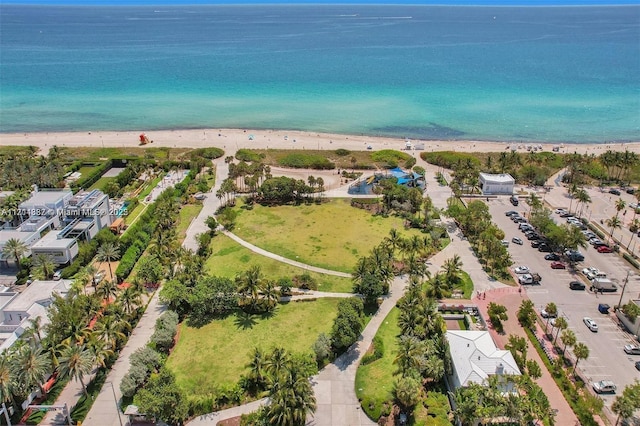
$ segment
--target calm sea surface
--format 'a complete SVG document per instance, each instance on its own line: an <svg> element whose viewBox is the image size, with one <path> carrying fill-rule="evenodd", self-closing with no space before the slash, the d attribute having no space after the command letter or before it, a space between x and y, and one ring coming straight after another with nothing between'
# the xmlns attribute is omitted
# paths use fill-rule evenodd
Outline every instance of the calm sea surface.
<svg viewBox="0 0 640 426"><path fill-rule="evenodd" d="M145 130L175 128L229 127L293 129L425 138L582 142L640 140L640 6L596 7L270 6L53 7L0 5L0 132L95 130Z"/></svg>

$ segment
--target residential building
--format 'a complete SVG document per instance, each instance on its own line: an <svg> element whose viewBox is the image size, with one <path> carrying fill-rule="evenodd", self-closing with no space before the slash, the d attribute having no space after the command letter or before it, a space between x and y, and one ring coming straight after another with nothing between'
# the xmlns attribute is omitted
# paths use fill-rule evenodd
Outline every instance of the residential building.
<svg viewBox="0 0 640 426"><path fill-rule="evenodd" d="M453 367L453 372L449 379L449 383L452 388L464 387L472 383L485 384L488 378L493 375L522 375L511 353L507 350L498 349L488 331L472 331L453 330L445 332L449 343ZM506 382L504 391L512 391L512 383Z"/></svg>
<svg viewBox="0 0 640 426"><path fill-rule="evenodd" d="M479 176L482 192L485 195L512 195L514 190L515 180L510 174L496 174L480 173Z"/></svg>
<svg viewBox="0 0 640 426"><path fill-rule="evenodd" d="M15 342L24 332L30 325L29 321L34 319L40 317L42 326L46 325L49 321L47 313L48 308L54 300L54 293L62 297L66 297L71 288L72 280L46 281L42 281L36 280L21 293L9 291L0 292L0 352L5 350L15 343ZM44 338L44 328L40 335Z"/></svg>

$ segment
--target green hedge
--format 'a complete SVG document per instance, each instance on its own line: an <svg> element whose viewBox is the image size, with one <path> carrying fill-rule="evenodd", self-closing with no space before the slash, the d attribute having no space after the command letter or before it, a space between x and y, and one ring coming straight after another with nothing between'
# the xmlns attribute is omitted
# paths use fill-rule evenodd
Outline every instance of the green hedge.
<svg viewBox="0 0 640 426"><path fill-rule="evenodd" d="M475 155L468 153L463 153L451 151L441 151L439 152L423 152L419 155L423 160L431 164L432 164L450 169L460 161L462 162L469 161L476 166L480 166L481 162Z"/></svg>
<svg viewBox="0 0 640 426"><path fill-rule="evenodd" d="M109 170L112 166L112 158L103 163L98 166L89 173L84 177L82 177L70 185L74 193L78 191L82 188L88 188L100 179L105 172Z"/></svg>
<svg viewBox="0 0 640 426"><path fill-rule="evenodd" d="M623 256L624 259L637 269L640 269L640 263L633 258L627 253L624 253Z"/></svg>
<svg viewBox="0 0 640 426"><path fill-rule="evenodd" d="M224 155L224 151L222 149L215 147L209 147L207 148L201 148L193 150L190 154L191 158L201 157L208 159L216 159L221 157Z"/></svg>
<svg viewBox="0 0 640 426"><path fill-rule="evenodd" d="M240 149L235 153L235 158L240 161L251 162L258 162L262 161L265 157L265 155L248 149Z"/></svg>
<svg viewBox="0 0 640 426"><path fill-rule="evenodd" d="M284 167L299 168L306 168L318 170L329 170L335 168L335 164L330 161L325 157L317 154L304 153L290 153L279 159L278 164Z"/></svg>
<svg viewBox="0 0 640 426"><path fill-rule="evenodd" d="M374 152L371 154L371 158L374 162L379 163L384 167L389 168L393 168L398 167L402 163L403 167L410 168L415 164L416 159L406 153L395 150L387 149Z"/></svg>

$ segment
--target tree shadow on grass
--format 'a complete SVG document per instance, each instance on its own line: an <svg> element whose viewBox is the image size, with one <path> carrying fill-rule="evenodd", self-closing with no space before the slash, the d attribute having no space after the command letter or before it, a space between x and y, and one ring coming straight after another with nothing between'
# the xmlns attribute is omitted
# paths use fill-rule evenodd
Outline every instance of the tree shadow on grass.
<svg viewBox="0 0 640 426"><path fill-rule="evenodd" d="M247 312L241 311L236 313L234 321L235 326L239 329L247 330L248 329L252 329L257 323L257 315Z"/></svg>

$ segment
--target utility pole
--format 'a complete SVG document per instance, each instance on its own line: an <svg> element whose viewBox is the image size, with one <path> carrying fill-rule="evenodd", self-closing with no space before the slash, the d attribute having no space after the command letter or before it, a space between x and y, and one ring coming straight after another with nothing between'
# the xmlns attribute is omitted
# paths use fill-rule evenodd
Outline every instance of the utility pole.
<svg viewBox="0 0 640 426"><path fill-rule="evenodd" d="M624 294L629 278L630 274L630 270L628 270L627 273L626 277L623 282L623 287L621 293L621 294L617 307L617 309L620 309L621 304Z"/></svg>

